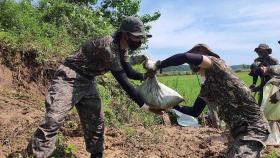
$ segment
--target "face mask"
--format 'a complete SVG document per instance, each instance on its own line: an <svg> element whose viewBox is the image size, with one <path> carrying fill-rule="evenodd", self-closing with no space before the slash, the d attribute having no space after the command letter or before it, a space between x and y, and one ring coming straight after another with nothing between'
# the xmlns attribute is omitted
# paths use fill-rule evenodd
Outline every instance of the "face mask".
<svg viewBox="0 0 280 158"><path fill-rule="evenodd" d="M197 73L199 71L200 67L195 65L190 65L190 70L191 68L192 72Z"/></svg>
<svg viewBox="0 0 280 158"><path fill-rule="evenodd" d="M128 40L128 45L131 50L135 50L141 46L142 42L140 41L136 41Z"/></svg>

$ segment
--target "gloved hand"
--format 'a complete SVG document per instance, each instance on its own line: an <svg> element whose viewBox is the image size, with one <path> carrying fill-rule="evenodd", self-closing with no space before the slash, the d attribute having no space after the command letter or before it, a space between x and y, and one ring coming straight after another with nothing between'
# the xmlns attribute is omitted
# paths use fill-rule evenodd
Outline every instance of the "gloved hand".
<svg viewBox="0 0 280 158"><path fill-rule="evenodd" d="M271 96L269 101L274 104L278 102L280 99L280 92L278 91L276 92Z"/></svg>
<svg viewBox="0 0 280 158"><path fill-rule="evenodd" d="M159 61L155 62L155 61L149 59L143 64L145 65L143 65L146 70L147 68L147 71L157 71L158 69L157 65L161 62Z"/></svg>
<svg viewBox="0 0 280 158"><path fill-rule="evenodd" d="M154 109L150 107L150 106L145 103L144 104L141 108L142 109L153 113L159 115L163 115L163 110L159 109Z"/></svg>
<svg viewBox="0 0 280 158"><path fill-rule="evenodd" d="M249 88L252 90L257 86L254 84L252 84L252 86L251 84Z"/></svg>

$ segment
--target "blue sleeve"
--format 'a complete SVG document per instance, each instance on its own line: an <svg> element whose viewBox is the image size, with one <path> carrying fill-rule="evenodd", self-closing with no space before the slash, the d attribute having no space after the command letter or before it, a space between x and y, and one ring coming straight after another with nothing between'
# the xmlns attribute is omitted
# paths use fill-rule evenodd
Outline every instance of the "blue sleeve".
<svg viewBox="0 0 280 158"><path fill-rule="evenodd" d="M203 56L199 54L187 53L180 53L182 54L177 54L170 57L164 60L159 63L158 68L160 69L171 66L175 66L185 64L185 63L195 65L199 65L201 64L203 60Z"/></svg>
<svg viewBox="0 0 280 158"><path fill-rule="evenodd" d="M184 106L180 106L178 105L173 108L181 112L182 113L193 116L193 117L197 117L201 114L204 109L206 105L206 103L202 98L198 97L197 98L193 106L192 107Z"/></svg>
<svg viewBox="0 0 280 158"><path fill-rule="evenodd" d="M141 107L144 105L144 101L139 97L138 93L134 87L129 83L126 73L122 70L120 71L111 71L111 72L115 78L121 86L132 99Z"/></svg>
<svg viewBox="0 0 280 158"><path fill-rule="evenodd" d="M121 63L124 70L127 75L128 78L136 80L140 80L143 81L144 79L144 74L138 72L134 70L130 64L128 62L122 61Z"/></svg>

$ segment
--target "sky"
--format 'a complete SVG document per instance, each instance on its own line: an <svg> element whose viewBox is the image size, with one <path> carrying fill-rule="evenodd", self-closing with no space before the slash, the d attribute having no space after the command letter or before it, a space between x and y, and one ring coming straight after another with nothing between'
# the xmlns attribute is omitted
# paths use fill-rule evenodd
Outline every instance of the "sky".
<svg viewBox="0 0 280 158"><path fill-rule="evenodd" d="M162 60L174 54L185 52L190 49L197 43L205 43L215 52L221 56L221 58L225 60L228 65L247 64L251 64L257 55L253 50L261 43L267 43L272 49L272 56L280 60L280 45L276 42L280 40L280 0L238 0L234 1L226 0L141 0L141 6L140 15L147 14L151 14L160 10L161 16L157 21L149 23L152 27L150 32L153 36L148 43L149 48L144 51L150 57L155 60Z"/></svg>

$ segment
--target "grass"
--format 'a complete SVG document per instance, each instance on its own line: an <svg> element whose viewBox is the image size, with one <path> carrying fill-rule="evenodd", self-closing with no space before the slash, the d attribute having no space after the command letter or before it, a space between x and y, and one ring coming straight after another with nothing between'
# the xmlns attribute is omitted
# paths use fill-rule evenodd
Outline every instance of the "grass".
<svg viewBox="0 0 280 158"><path fill-rule="evenodd" d="M200 91L200 77L199 77L195 75L180 75L176 76L159 76L158 79L161 82L171 88L175 90L185 98L186 105L192 105L194 102ZM241 78L248 86L252 83L252 79L248 74L248 72L240 72L236 74L239 76L240 80Z"/></svg>

